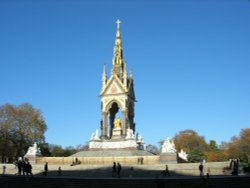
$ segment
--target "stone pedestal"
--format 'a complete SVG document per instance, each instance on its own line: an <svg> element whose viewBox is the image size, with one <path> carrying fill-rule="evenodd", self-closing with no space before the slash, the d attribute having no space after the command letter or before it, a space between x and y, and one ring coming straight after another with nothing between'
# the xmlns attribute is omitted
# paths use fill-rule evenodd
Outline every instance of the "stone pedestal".
<svg viewBox="0 0 250 188"><path fill-rule="evenodd" d="M35 164L36 162L36 156L41 156L41 153L39 148L38 148L36 143L34 143L33 146L31 146L29 147L27 152L24 156L24 158L28 159L28 160L31 164Z"/></svg>
<svg viewBox="0 0 250 188"><path fill-rule="evenodd" d="M177 154L175 153L161 153L160 156L160 162L165 164L168 163L177 163Z"/></svg>
<svg viewBox="0 0 250 188"><path fill-rule="evenodd" d="M114 128L112 131L112 139L120 139L122 135L122 129L120 128Z"/></svg>

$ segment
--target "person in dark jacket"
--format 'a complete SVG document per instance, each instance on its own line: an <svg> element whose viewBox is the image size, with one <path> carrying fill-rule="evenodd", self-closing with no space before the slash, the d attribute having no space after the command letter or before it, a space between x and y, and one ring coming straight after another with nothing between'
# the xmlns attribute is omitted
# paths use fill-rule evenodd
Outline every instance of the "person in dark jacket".
<svg viewBox="0 0 250 188"><path fill-rule="evenodd" d="M43 175L46 176L47 176L48 170L48 162L46 162L44 166L44 171Z"/></svg>
<svg viewBox="0 0 250 188"><path fill-rule="evenodd" d="M32 171L32 165L28 162L27 161L26 168L26 174L29 175L33 176Z"/></svg>
<svg viewBox="0 0 250 188"><path fill-rule="evenodd" d="M17 164L18 170L18 175L20 176L22 172L22 160L18 160Z"/></svg>
<svg viewBox="0 0 250 188"><path fill-rule="evenodd" d="M204 172L203 171L204 167L202 163L200 163L199 167L200 177L203 177L204 176Z"/></svg>
<svg viewBox="0 0 250 188"><path fill-rule="evenodd" d="M118 161L117 168L117 174L120 179L120 174L122 169L121 165Z"/></svg>
<svg viewBox="0 0 250 188"><path fill-rule="evenodd" d="M116 173L116 162L114 162L112 168L112 177L115 177Z"/></svg>

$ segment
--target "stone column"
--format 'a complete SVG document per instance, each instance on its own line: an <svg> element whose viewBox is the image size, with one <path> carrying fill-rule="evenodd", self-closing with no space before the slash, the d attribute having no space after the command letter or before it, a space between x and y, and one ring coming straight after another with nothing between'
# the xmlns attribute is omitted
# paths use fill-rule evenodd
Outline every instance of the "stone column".
<svg viewBox="0 0 250 188"><path fill-rule="evenodd" d="M135 128L134 117L135 116L131 115L131 127L135 132Z"/></svg>
<svg viewBox="0 0 250 188"><path fill-rule="evenodd" d="M101 127L102 125L101 129L102 133L101 131L101 139L106 139L107 137L107 114L108 113L104 112L102 114L102 123Z"/></svg>
<svg viewBox="0 0 250 188"><path fill-rule="evenodd" d="M110 135L109 135L111 139L112 137L112 131L114 127L114 114L110 113L110 118L109 116L110 121L109 119L110 126L109 124L110 130Z"/></svg>
<svg viewBox="0 0 250 188"><path fill-rule="evenodd" d="M122 111L123 118L121 119L123 120L122 125L122 135L125 139L126 135L127 123L127 112L126 111Z"/></svg>

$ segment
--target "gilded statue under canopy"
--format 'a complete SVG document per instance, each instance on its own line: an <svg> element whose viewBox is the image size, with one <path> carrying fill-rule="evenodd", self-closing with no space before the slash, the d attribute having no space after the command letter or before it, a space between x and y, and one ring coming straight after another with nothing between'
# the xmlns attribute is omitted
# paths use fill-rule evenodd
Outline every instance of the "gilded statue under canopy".
<svg viewBox="0 0 250 188"><path fill-rule="evenodd" d="M119 117L115 119L114 122L114 127L117 129L121 128L121 119Z"/></svg>

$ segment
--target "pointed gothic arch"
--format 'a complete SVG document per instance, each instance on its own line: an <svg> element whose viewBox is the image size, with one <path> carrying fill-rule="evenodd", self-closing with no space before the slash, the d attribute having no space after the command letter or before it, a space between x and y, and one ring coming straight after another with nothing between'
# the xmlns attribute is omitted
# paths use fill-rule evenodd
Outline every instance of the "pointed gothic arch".
<svg viewBox="0 0 250 188"><path fill-rule="evenodd" d="M112 99L112 100L108 102L104 108L103 112L106 112L107 113L112 106L114 102L115 103L116 103L121 110L123 111L126 109L123 109L123 105L122 104L119 100L115 99Z"/></svg>

